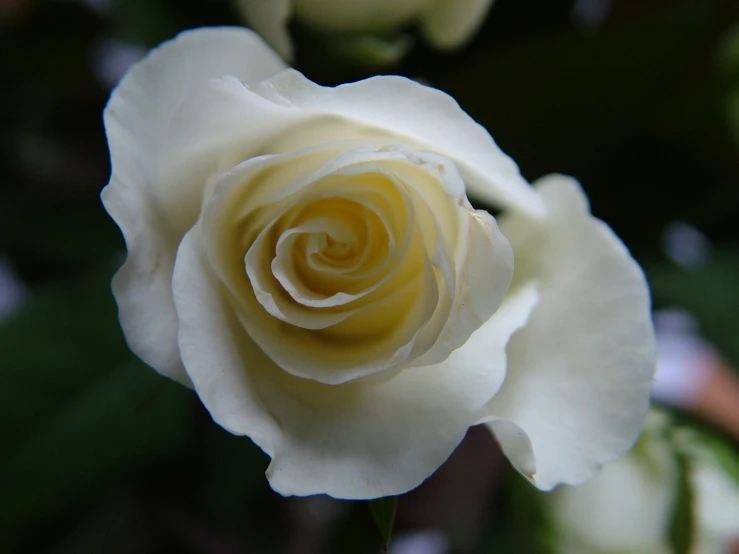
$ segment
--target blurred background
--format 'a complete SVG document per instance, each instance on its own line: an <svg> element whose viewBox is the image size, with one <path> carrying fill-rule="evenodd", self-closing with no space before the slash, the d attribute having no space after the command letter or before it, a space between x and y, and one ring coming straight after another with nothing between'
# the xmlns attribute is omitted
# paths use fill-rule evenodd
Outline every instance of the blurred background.
<svg viewBox="0 0 739 554"><path fill-rule="evenodd" d="M366 505L322 498L284 499L271 491L263 474L269 459L246 438L233 437L212 423L194 394L149 370L128 351L120 331L109 282L124 256L122 239L97 196L110 175L101 113L111 89L125 70L151 47L189 27L243 23L237 10L228 0L0 0L0 145L0 503L0 553L285 554L378 552L380 541ZM424 44L413 28L363 47L345 37L329 37L295 24L296 67L318 83L331 85L380 73L395 73L418 79L452 94L470 115L485 126L531 181L552 171L578 176L589 196L594 213L612 226L645 269L652 287L655 308L683 314L662 322L703 338L726 372L718 382L724 409L695 395L666 393L665 400L686 409L685 419L697 417L737 449L739 396L731 396L733 368L739 365L739 4L732 0L497 0L480 33L462 50L441 55ZM486 431L473 428L455 455L423 486L400 499L393 554L547 553L551 547L540 494L513 472ZM686 376L687 389L703 386Z"/></svg>

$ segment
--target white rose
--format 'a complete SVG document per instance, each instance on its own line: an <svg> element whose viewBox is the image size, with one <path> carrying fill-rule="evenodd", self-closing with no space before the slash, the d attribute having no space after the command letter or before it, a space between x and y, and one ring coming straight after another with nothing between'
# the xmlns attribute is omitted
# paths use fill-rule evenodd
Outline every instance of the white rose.
<svg viewBox="0 0 739 554"><path fill-rule="evenodd" d="M365 32L387 32L416 21L426 39L439 49L452 49L460 46L470 39L482 24L494 0L267 0L236 0L237 4L249 23L280 55L289 60L292 56L292 45L287 27L288 21L294 16L312 27L329 31L358 33Z"/></svg>
<svg viewBox="0 0 739 554"><path fill-rule="evenodd" d="M559 488L548 498L559 541L558 551L564 554L670 554L669 536L675 502L678 492L678 470L675 445L669 437L668 421L654 412L647 430L634 450L619 460L604 467L596 477L581 486ZM739 537L739 485L726 474L708 449L695 439L690 431L680 429L682 449L688 452L689 482L693 492L694 526L690 554L725 554Z"/></svg>
<svg viewBox="0 0 739 554"><path fill-rule="evenodd" d="M617 238L590 214L579 186L565 177L550 177L532 189L483 128L472 121L448 95L401 77L380 77L327 89L282 66L277 56L248 29L220 28L185 32L134 66L112 95L104 116L112 162L112 177L102 195L105 207L123 231L129 255L113 282L120 320L130 348L158 372L193 387L217 423L235 434L249 435L272 459L267 474L273 488L284 494L327 494L348 499L399 494L416 486L442 464L474 423L488 422L514 464L545 489L560 481L579 482L628 448L637 436L647 409L654 354L647 289L642 274ZM507 210L499 230L492 215L470 208L465 191Z"/></svg>
<svg viewBox="0 0 739 554"><path fill-rule="evenodd" d="M688 430L681 438L691 458L691 483L694 490L695 512L695 540L691 554L725 554L739 543L739 485L736 474L732 476L727 473L709 446ZM733 458L734 467L739 469L739 458ZM733 450L730 446L725 455L731 455Z"/></svg>
<svg viewBox="0 0 739 554"><path fill-rule="evenodd" d="M563 554L670 554L668 536L677 489L678 470L673 448L662 432L666 423L657 414L649 414L654 416L648 429L636 447L621 459L602 468L598 475L583 485L575 487L560 487L549 496L550 511L559 541L557 551Z"/></svg>

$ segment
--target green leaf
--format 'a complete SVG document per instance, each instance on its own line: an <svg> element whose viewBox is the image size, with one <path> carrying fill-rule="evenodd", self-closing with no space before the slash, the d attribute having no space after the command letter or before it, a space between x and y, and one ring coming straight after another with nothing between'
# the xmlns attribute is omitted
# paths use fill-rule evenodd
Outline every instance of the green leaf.
<svg viewBox="0 0 739 554"><path fill-rule="evenodd" d="M203 438L202 455L207 458L201 483L204 505L221 520L229 522L234 528L243 527L242 518L258 518L259 514L264 508L263 502L266 497L273 497L274 493L269 487L264 475L269 463L269 457L247 437L233 435L213 424Z"/></svg>
<svg viewBox="0 0 739 554"><path fill-rule="evenodd" d="M682 450L696 461L704 461L713 464L731 480L739 486L739 451L731 441L718 435L713 431L703 426L693 423L686 429L688 438Z"/></svg>
<svg viewBox="0 0 739 554"><path fill-rule="evenodd" d="M550 511L551 493L543 493L517 472L509 468L505 481L505 488L500 494L499 506L488 526L481 551L487 554L513 553L520 554L555 554L558 542L557 529L552 521Z"/></svg>
<svg viewBox="0 0 739 554"><path fill-rule="evenodd" d="M186 437L186 428L183 424L184 411L187 406L187 390L167 383L133 358L129 363L119 367L46 417L26 439L17 443L0 464L0 484L4 498L0 514L4 525L12 526L14 533L21 535L37 523L94 498L130 470L145 467L150 460L161 457L182 444Z"/></svg>
<svg viewBox="0 0 739 554"><path fill-rule="evenodd" d="M713 460L723 472L739 486L739 456L736 451L736 447L715 437L705 438L705 445L709 450Z"/></svg>
<svg viewBox="0 0 739 554"><path fill-rule="evenodd" d="M735 83L739 83L739 26L736 26L725 35L720 46L718 56L718 65L721 71Z"/></svg>
<svg viewBox="0 0 739 554"><path fill-rule="evenodd" d="M68 402L96 380L107 377L108 371L131 359L131 354L123 339L116 316L116 310L110 287L110 279L114 271L112 266L103 268L77 281L33 290L26 301L13 313L0 323L0 405L0 434L3 442L26 436L35 425L56 410L57 405Z"/></svg>
<svg viewBox="0 0 739 554"><path fill-rule="evenodd" d="M172 455L184 446L188 436L187 417L192 396L188 390L164 379L135 358L126 347L118 325L109 283L112 270L105 268L81 281L35 292L19 311L0 324L0 428L3 455L0 459L0 552L11 552L22 544L34 530L68 518L133 472L151 468L152 463Z"/></svg>
<svg viewBox="0 0 739 554"><path fill-rule="evenodd" d="M375 499L368 502L369 507L378 529L383 540L383 551L386 552L391 538L397 507L397 497L392 496Z"/></svg>
<svg viewBox="0 0 739 554"><path fill-rule="evenodd" d="M159 0L115 0L113 4L115 16L113 20L116 38L137 44L152 46L172 37L178 32L178 11L169 9L166 2Z"/></svg>
<svg viewBox="0 0 739 554"><path fill-rule="evenodd" d="M2 198L11 206L2 223L0 235L0 248L9 259L18 260L18 267L34 270L51 270L55 273L78 274L81 267L86 271L98 264L100 260L123 251L124 246L118 229L102 208L99 198L95 194L93 198L57 197L38 199L34 196L13 201ZM46 142L52 138L45 137ZM110 296L108 286L106 292Z"/></svg>
<svg viewBox="0 0 739 554"><path fill-rule="evenodd" d="M676 496L671 519L669 538L673 554L689 554L694 540L695 526L695 510L694 493L690 476L691 467L689 457L683 453L676 450L676 458L678 471Z"/></svg>

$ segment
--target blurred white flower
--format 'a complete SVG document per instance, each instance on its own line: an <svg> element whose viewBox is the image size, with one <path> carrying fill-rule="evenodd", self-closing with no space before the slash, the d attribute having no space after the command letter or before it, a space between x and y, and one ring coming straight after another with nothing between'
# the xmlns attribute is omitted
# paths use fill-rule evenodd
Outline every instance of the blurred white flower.
<svg viewBox="0 0 739 554"><path fill-rule="evenodd" d="M339 32L358 33L377 33L391 31L411 23L418 23L423 34L430 43L441 49L450 49L464 45L482 24L494 0L274 0L236 0L249 25L262 35L269 44L286 60L292 59L292 45L287 26L290 19L294 17L317 29Z"/></svg>
<svg viewBox="0 0 739 554"><path fill-rule="evenodd" d="M691 429L680 429L676 439L678 444L688 455L691 461L691 482L694 488L695 500L695 515L696 523L694 547L690 554L728 554L731 545L739 543L739 459L733 446L716 443L716 439L707 440ZM731 475L726 469L726 465L731 465L734 471Z"/></svg>
<svg viewBox="0 0 739 554"><path fill-rule="evenodd" d="M687 456L690 485L693 489L695 526L690 554L726 554L733 541L739 538L739 484L726 473L710 448L689 429L671 430L666 415L652 411L643 435L634 450L620 460L608 465L592 480L578 487L560 487L547 499L558 543L558 552L565 554L672 554L669 535L679 483L677 451Z"/></svg>

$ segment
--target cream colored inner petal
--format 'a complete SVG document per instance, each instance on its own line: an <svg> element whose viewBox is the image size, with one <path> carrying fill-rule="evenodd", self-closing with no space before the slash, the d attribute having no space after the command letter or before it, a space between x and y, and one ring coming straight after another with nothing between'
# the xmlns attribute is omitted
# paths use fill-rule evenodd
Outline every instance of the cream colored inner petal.
<svg viewBox="0 0 739 554"><path fill-rule="evenodd" d="M246 170L228 193L214 187L217 206L209 206L208 213L211 259L231 299L240 323L265 353L283 369L296 376L334 384L401 367L430 349L439 337L453 307L457 267L452 245L458 242L464 224L459 217L459 203L454 184L445 183L438 163L396 148L374 149L365 147L335 155L335 150L311 152L308 174L300 178L301 154L272 156L256 162L251 175ZM322 158L324 165L316 170L316 158ZM280 167L285 164L294 166L288 171Z"/></svg>
<svg viewBox="0 0 739 554"><path fill-rule="evenodd" d="M385 263L391 249L388 230L377 216L356 202L347 199L335 198L320 202L320 209L328 209L329 213L312 217L303 223L284 232L276 242L276 253L271 265L273 275L296 302L310 307L324 307L345 304L365 294L374 287L368 275L372 276L373 270ZM338 216L332 217L331 210L337 210Z"/></svg>
<svg viewBox="0 0 739 554"><path fill-rule="evenodd" d="M410 278L409 269L415 268L421 249L409 254L414 223L411 200L400 185L382 174L363 174L348 182L345 176L331 176L313 187L312 193L293 205L260 233L245 256L246 272L258 300L270 314L284 321L305 329L321 329L338 322L397 287L399 282ZM358 260L364 262L353 271L337 271L337 266L357 265ZM325 245L322 252L310 252L318 247L324 241ZM402 243L396 247L395 235L403 238ZM355 254L347 258L346 253L353 249ZM337 257L338 251L344 259L342 264ZM330 196L341 194L343 190L346 197ZM330 233L334 236L329 249ZM385 212L381 218L376 214Z"/></svg>
<svg viewBox="0 0 739 554"><path fill-rule="evenodd" d="M463 235L460 223L459 206L466 202L463 180L452 163L436 155L424 153L419 165L405 164L395 162L389 167L397 178L403 181L411 191L415 192L427 207L434 220L434 224L445 241L456 251L458 244L467 239Z"/></svg>
<svg viewBox="0 0 739 554"><path fill-rule="evenodd" d="M324 371L334 368L350 372L334 377L341 383L354 373L354 377L390 368L414 354L418 338L433 315L439 300L439 277L424 249L420 233L415 226L407 246L398 250L399 265L382 284L370 293L346 305L311 310L298 310L295 303L286 302L284 297L277 296L291 312L291 323L275 318L256 321L253 317L255 305L247 312L241 312L244 325L264 351L284 369L298 375L319 367ZM316 316L341 318L338 322L320 329L309 329L306 323L315 320Z"/></svg>

